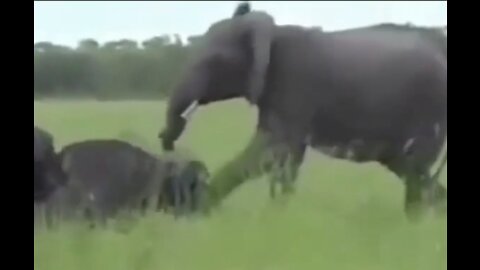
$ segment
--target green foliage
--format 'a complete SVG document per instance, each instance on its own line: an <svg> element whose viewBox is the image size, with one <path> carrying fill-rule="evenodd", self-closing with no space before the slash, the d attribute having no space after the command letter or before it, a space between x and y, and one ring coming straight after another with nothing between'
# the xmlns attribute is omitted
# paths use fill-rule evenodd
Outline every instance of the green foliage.
<svg viewBox="0 0 480 270"><path fill-rule="evenodd" d="M57 45L47 42L40 42L34 45L34 98L51 98L84 97L102 99L153 98L163 98L168 96L180 76L188 56L191 51L191 45L184 45L177 34L172 37L164 35L146 40L140 43L126 39L108 42L102 45L93 39L85 39L79 42L77 48L71 48ZM197 40L197 37L191 37L187 40Z"/></svg>
<svg viewBox="0 0 480 270"><path fill-rule="evenodd" d="M88 97L105 100L116 99L164 98L168 96L179 79L190 55L194 53L195 49L201 40L202 36L193 36L187 37L188 42L184 44L178 35L161 35L139 42L127 39L111 41L101 44L92 38L81 40L76 49L45 42L34 43L34 98L45 98ZM427 33L434 44L446 52L446 38L437 31L424 31L432 28L420 28L416 30ZM240 3L237 10L238 14L244 14L249 12L249 3ZM391 27L397 29L411 29L408 25L383 24L382 27ZM446 26L441 28L434 28L446 33Z"/></svg>

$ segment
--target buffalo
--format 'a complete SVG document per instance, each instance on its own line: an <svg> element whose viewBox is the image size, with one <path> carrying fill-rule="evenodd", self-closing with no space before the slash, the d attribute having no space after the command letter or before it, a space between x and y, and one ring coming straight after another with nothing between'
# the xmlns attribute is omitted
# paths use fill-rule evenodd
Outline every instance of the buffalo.
<svg viewBox="0 0 480 270"><path fill-rule="evenodd" d="M54 189L64 181L64 177L58 157L55 152L54 140L52 135L44 129L34 126L34 203L40 203L47 199Z"/></svg>
<svg viewBox="0 0 480 270"><path fill-rule="evenodd" d="M180 162L171 162L170 172L162 187L163 195L159 205L163 206L162 208L168 211L172 207L173 207L175 215L178 215L198 210L200 205L207 190L208 186L206 181L210 176L209 172L204 163L198 160L188 160Z"/></svg>
<svg viewBox="0 0 480 270"><path fill-rule="evenodd" d="M148 210L159 211L167 211L173 206L175 214L179 214L186 210L196 207L195 203L199 201L197 189L205 188L208 171L205 165L199 161L184 161L157 157L134 145L118 140L104 139L106 140L91 140L74 143L66 146L57 154L65 177L64 184L58 185L56 190L48 199L46 207L47 224L51 226L54 219L85 221L96 223L105 224L108 219L117 217L121 214L137 212L144 213Z"/></svg>

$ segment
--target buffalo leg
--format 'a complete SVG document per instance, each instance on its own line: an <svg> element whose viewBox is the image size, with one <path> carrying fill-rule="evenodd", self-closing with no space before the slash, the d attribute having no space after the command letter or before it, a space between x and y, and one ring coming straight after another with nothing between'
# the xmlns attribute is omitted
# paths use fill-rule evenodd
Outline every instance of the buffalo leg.
<svg viewBox="0 0 480 270"><path fill-rule="evenodd" d="M179 181L176 179L175 178L172 182L173 192L173 199L174 215L178 217L181 211L183 196L182 191L181 181Z"/></svg>
<svg viewBox="0 0 480 270"><path fill-rule="evenodd" d="M188 212L191 208L192 203L191 184L190 179L184 179L187 181L182 181L182 183L180 184L183 201L182 202L182 214L184 214Z"/></svg>

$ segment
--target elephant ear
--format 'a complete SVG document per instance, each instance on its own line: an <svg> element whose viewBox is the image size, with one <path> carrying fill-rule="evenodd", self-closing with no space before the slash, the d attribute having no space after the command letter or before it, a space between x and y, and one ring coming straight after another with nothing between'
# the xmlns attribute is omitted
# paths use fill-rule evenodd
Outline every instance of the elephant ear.
<svg viewBox="0 0 480 270"><path fill-rule="evenodd" d="M252 57L252 65L250 70L247 94L247 98L251 104L257 104L264 93L265 82L270 61L270 53L275 27L275 23L273 17L263 12L251 12L240 17L243 22L242 22L251 47Z"/></svg>

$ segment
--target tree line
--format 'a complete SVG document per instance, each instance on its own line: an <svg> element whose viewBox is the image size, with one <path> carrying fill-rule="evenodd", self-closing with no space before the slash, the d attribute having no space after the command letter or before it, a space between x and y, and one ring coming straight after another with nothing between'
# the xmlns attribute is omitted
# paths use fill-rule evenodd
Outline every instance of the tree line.
<svg viewBox="0 0 480 270"><path fill-rule="evenodd" d="M202 36L190 36L184 44L178 35L164 35L151 38L142 42L125 39L107 42L102 44L93 39L81 40L75 48L58 45L48 42L41 42L34 44L34 98L78 98L82 97L102 99L112 99L153 98L162 99L168 96L177 82L189 56ZM446 26L442 28L446 36Z"/></svg>
<svg viewBox="0 0 480 270"><path fill-rule="evenodd" d="M41 42L34 44L34 98L84 98L111 99L144 98L163 98L167 97L181 74L189 55L200 37L194 36L188 38L188 43L183 43L178 35L171 36L163 35L140 42L126 39L108 42L101 44L93 39L81 40L75 48L58 45L48 42Z"/></svg>

